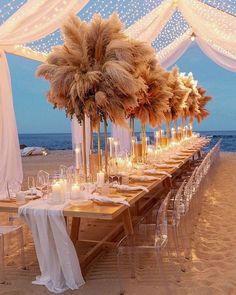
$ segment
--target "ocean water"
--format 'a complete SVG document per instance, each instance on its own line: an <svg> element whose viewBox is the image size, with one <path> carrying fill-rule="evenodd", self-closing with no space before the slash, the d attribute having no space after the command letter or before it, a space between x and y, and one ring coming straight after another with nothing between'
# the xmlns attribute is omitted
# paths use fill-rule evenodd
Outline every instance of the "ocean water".
<svg viewBox="0 0 236 295"><path fill-rule="evenodd" d="M56 150L60 149L61 150L72 149L72 142L70 133L62 133L58 134L20 134L19 137L20 144L23 144L27 146L35 146L44 147L50 150ZM236 131L206 131L202 132L199 132L201 135L211 137L211 145L217 142L218 139L222 138L221 150L227 152L236 152ZM147 136L149 136L151 143L154 142L153 132L147 132ZM94 134L94 148L96 149L97 136L98 135ZM104 141L102 137L101 144L103 148ZM139 138L140 134L138 133L135 135Z"/></svg>

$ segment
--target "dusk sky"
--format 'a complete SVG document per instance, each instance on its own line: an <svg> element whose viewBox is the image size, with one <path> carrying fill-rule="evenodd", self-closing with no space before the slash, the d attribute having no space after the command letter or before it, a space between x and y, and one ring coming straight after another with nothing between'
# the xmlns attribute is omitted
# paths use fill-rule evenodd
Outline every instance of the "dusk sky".
<svg viewBox="0 0 236 295"><path fill-rule="evenodd" d="M59 133L70 132L70 122L65 116L63 111L54 110L52 105L48 104L45 95L49 85L43 80L35 77L35 70L40 63L12 55L8 55L8 59L11 73L14 102L17 124L19 133ZM217 65L202 53L198 47L194 45L178 60L177 64L182 72L187 72L191 71L195 77L203 87L207 89L209 94L214 96L214 100L210 103L208 107L211 113L210 117L200 125L195 124L195 129L200 130L236 130L236 74L228 71Z"/></svg>

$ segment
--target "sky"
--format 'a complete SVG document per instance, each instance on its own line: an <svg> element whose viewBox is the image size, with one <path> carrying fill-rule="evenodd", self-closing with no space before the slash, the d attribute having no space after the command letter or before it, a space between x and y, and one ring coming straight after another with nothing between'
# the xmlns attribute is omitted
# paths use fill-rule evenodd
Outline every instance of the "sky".
<svg viewBox="0 0 236 295"><path fill-rule="evenodd" d="M20 57L8 54L8 59L12 81L13 95L18 131L20 133L65 133L70 132L70 120L66 118L63 111L54 110L52 105L48 104L45 94L49 87L47 82L39 78L35 77L35 71L40 63ZM208 104L208 108L211 114L201 125L195 124L193 129L202 131L221 130L236 130L236 73L228 71L217 65L206 56L201 51L194 43L177 62L181 72L192 72L195 78L202 86L208 90L208 94L213 96L214 100ZM136 129L139 130L139 125L136 123Z"/></svg>

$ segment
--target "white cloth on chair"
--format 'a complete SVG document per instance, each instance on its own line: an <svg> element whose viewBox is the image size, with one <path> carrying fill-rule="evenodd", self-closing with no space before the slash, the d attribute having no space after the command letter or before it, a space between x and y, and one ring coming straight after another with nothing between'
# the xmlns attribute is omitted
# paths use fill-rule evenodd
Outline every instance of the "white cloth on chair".
<svg viewBox="0 0 236 295"><path fill-rule="evenodd" d="M84 284L84 280L82 276L79 261L74 246L68 235L62 209L69 204L65 203L62 205L50 205L44 200L40 199L38 200L32 201L25 205L20 207L18 210L19 215L23 218L31 229L35 245L36 252L40 268L41 275L36 277L34 284L45 285L49 291L56 293L60 293L70 289L74 290L77 289Z"/></svg>

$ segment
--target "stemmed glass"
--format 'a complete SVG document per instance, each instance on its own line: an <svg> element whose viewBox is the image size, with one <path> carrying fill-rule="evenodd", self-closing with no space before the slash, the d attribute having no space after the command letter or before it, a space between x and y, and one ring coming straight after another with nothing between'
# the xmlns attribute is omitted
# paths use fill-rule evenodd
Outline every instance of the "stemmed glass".
<svg viewBox="0 0 236 295"><path fill-rule="evenodd" d="M32 176L28 176L28 184L29 194L32 195L36 194L36 193L35 178Z"/></svg>
<svg viewBox="0 0 236 295"><path fill-rule="evenodd" d="M45 172L47 171L40 170L37 175L36 182L36 188L40 190L43 194L43 196L47 193L49 184L49 173Z"/></svg>
<svg viewBox="0 0 236 295"><path fill-rule="evenodd" d="M8 197L11 198L15 198L17 192L20 191L21 187L21 183L17 181L12 181L14 182L7 183L7 187Z"/></svg>

